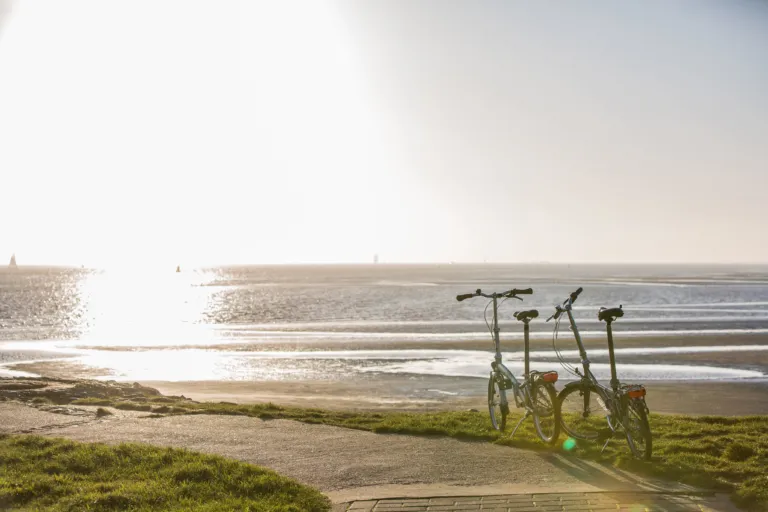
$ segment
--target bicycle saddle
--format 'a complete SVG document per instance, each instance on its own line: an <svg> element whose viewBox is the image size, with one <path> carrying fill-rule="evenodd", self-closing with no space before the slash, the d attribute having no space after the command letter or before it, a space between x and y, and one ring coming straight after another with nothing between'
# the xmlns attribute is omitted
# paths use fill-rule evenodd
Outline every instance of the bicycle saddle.
<svg viewBox="0 0 768 512"><path fill-rule="evenodd" d="M599 309L598 316L599 321L612 321L624 315L624 313L621 304L619 307L607 309L603 307Z"/></svg>
<svg viewBox="0 0 768 512"><path fill-rule="evenodd" d="M519 312L515 312L513 316L520 321L524 321L532 319L538 317L539 313L537 310L533 309L531 310L523 311Z"/></svg>

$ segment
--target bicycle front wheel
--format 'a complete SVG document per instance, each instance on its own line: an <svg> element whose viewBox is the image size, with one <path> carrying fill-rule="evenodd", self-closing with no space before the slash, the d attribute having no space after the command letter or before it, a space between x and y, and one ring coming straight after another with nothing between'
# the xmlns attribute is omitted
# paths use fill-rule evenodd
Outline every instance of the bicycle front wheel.
<svg viewBox="0 0 768 512"><path fill-rule="evenodd" d="M604 430L609 412L599 388L594 383L590 382L581 382L577 385L567 386L562 390L558 397L560 408L560 414L562 429L572 438L583 440L596 440L601 430Z"/></svg>
<svg viewBox="0 0 768 512"><path fill-rule="evenodd" d="M559 403L553 386L536 383L532 389L531 400L532 404L534 425L538 435L542 441L548 444L553 445L557 442L560 431L560 418Z"/></svg>
<svg viewBox="0 0 768 512"><path fill-rule="evenodd" d="M509 411L505 391L492 373L488 385L488 404L491 422L493 428L500 431L504 431L506 424L506 418Z"/></svg>
<svg viewBox="0 0 768 512"><path fill-rule="evenodd" d="M625 413L625 423L624 428L628 445L633 455L637 458L647 460L651 460L652 448L652 437L649 423L644 403L638 400L631 400Z"/></svg>

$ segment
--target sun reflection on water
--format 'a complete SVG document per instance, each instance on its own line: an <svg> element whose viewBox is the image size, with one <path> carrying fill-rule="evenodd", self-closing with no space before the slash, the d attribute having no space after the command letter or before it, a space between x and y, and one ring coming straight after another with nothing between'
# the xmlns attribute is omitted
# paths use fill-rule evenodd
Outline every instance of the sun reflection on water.
<svg viewBox="0 0 768 512"><path fill-rule="evenodd" d="M210 308L214 290L204 285L212 281L213 276L207 271L173 272L129 271L103 271L90 274L80 282L78 292L84 314L83 332L80 338L86 345L97 341L103 345L139 345L173 344L214 338L210 330L201 325L206 311Z"/></svg>

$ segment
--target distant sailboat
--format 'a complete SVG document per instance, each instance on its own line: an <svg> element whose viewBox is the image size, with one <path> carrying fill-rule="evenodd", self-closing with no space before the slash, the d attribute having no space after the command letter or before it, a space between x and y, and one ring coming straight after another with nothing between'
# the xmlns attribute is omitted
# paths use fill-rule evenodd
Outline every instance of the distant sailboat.
<svg viewBox="0 0 768 512"><path fill-rule="evenodd" d="M181 267L177 265L176 269L176 273L180 273L181 272L180 268Z"/></svg>
<svg viewBox="0 0 768 512"><path fill-rule="evenodd" d="M9 266L11 268L16 268L17 266L15 253L12 255L10 259Z"/></svg>
<svg viewBox="0 0 768 512"><path fill-rule="evenodd" d="M373 259L373 263L376 264L380 263L379 262L379 255L377 254L375 254Z"/></svg>

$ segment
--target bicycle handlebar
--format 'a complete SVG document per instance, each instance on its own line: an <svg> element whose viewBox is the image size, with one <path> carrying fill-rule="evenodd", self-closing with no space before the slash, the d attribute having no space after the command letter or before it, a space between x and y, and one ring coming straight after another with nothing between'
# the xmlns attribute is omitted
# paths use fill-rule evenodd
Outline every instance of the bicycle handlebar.
<svg viewBox="0 0 768 512"><path fill-rule="evenodd" d="M481 289L478 289L473 293L457 295L456 300L460 302L467 299L479 296L492 299L497 298L509 298L513 297L520 299L517 295L529 295L533 293L532 288L520 289L513 288L513 289L500 293L495 293L487 294L483 293Z"/></svg>

